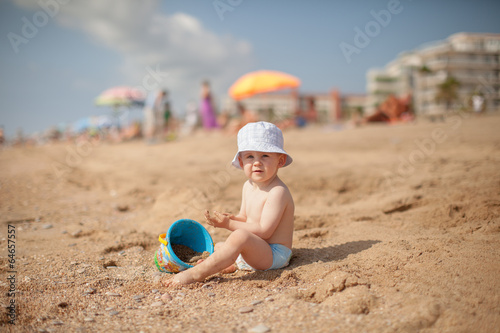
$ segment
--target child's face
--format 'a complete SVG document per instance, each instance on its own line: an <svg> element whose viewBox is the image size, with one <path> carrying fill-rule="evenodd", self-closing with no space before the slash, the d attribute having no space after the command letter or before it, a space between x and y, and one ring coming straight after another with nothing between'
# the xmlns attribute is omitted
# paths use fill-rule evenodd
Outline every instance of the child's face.
<svg viewBox="0 0 500 333"><path fill-rule="evenodd" d="M284 165L286 161L286 155L278 153L272 153L252 151L247 151L240 153L239 158L240 165L248 178L255 182L264 182L276 175L278 169Z"/></svg>

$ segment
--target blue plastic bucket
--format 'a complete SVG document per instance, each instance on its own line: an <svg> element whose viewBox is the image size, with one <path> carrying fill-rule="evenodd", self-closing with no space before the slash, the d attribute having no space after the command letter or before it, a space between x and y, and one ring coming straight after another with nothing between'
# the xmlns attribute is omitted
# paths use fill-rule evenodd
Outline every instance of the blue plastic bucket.
<svg viewBox="0 0 500 333"><path fill-rule="evenodd" d="M188 247L197 252L202 252L206 251L212 254L214 250L213 240L207 230L199 223L193 220L187 219L182 219L173 223L166 234L159 234L160 247L155 254L154 259L156 266L160 271L168 273L177 273L192 267L194 267L186 263L179 259L174 252L171 245L174 244L183 245Z"/></svg>

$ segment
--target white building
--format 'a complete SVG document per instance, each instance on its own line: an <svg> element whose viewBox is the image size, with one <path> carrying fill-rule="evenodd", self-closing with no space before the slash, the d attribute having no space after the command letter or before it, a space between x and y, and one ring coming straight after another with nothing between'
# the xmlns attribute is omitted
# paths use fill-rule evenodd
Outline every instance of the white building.
<svg viewBox="0 0 500 333"><path fill-rule="evenodd" d="M422 45L415 50L401 54L382 69L367 71L367 99L366 110L368 114L376 110L377 106L390 94L402 97L408 94L412 94L414 111L420 115L429 115L442 114L451 110L469 110L472 95L479 94L484 98L484 109L488 112L500 110L500 34L476 33L457 33L444 40ZM449 78L454 78L459 84L457 91L457 97L451 105L443 101L437 101L436 97L440 90L440 86Z"/></svg>

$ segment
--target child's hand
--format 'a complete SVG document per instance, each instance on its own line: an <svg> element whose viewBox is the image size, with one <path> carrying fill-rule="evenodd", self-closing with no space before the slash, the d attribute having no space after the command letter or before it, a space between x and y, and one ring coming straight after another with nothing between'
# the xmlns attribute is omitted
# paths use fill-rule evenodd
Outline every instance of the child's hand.
<svg viewBox="0 0 500 333"><path fill-rule="evenodd" d="M214 227L219 228L227 228L229 224L230 219L234 216L233 215L228 213L219 213L221 212L214 211L214 217L210 216L210 214L208 210L206 210L204 215L208 224Z"/></svg>

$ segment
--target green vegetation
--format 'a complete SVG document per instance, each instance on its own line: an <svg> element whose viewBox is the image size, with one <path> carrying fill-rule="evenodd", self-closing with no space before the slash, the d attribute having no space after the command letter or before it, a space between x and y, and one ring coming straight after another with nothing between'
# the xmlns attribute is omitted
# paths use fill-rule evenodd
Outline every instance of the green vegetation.
<svg viewBox="0 0 500 333"><path fill-rule="evenodd" d="M436 102L440 103L444 102L446 106L446 110L449 110L451 106L458 98L458 89L461 84L457 79L452 76L448 76L444 82L438 85L438 90L435 97Z"/></svg>

